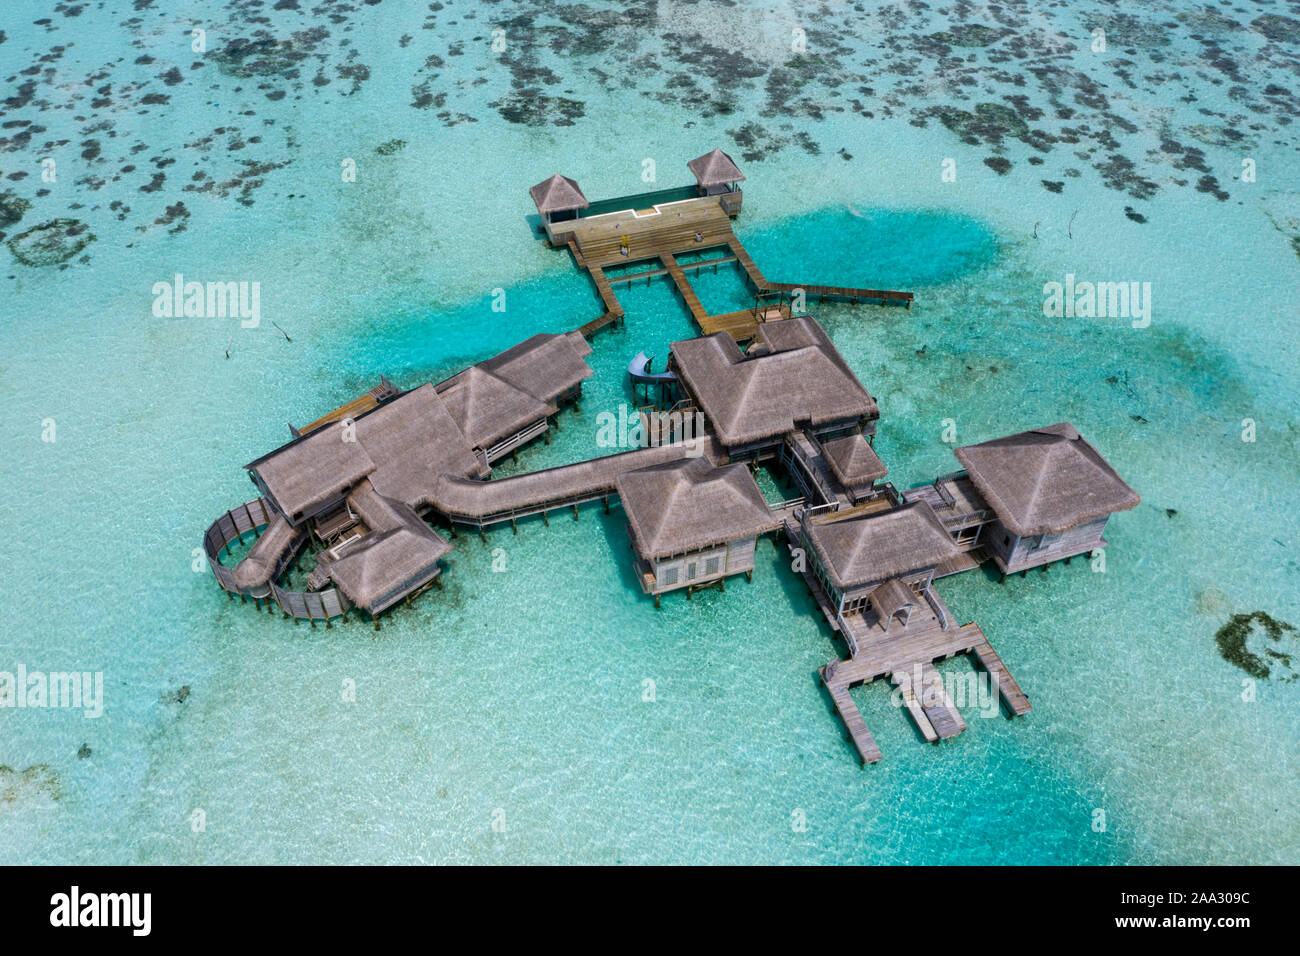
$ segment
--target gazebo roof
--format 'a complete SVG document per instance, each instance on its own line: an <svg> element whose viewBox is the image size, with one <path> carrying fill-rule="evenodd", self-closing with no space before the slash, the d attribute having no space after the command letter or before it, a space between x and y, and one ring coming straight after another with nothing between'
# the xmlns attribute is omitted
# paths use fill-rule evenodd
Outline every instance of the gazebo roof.
<svg viewBox="0 0 1300 956"><path fill-rule="evenodd" d="M701 188L744 180L744 176L729 155L716 148L710 152L688 162L688 166L696 178Z"/></svg>
<svg viewBox="0 0 1300 956"><path fill-rule="evenodd" d="M532 187L529 191L540 213L545 214L553 212L587 208L590 204L574 180L557 174Z"/></svg>

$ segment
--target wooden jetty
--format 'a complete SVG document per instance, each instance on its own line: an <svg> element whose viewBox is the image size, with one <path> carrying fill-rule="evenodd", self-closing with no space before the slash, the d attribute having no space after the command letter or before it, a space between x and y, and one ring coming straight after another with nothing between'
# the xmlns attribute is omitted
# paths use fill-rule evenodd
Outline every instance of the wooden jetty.
<svg viewBox="0 0 1300 956"><path fill-rule="evenodd" d="M836 708L864 764L875 763L882 759L883 755L866 725L855 703L849 695L847 685L825 681L825 668L820 673Z"/></svg>
<svg viewBox="0 0 1300 956"><path fill-rule="evenodd" d="M827 300L842 300L854 303L873 301L882 303L899 302L909 309L914 297L914 293L901 291L829 286L810 284L776 283L768 281L735 235L727 244L732 254L742 267L754 289L761 292L803 293L808 299Z"/></svg>
<svg viewBox="0 0 1300 956"><path fill-rule="evenodd" d="M973 646L971 650L981 667L997 681L1001 700L1013 716L1022 715L1030 710L1031 706L1028 699L990 644L986 640Z"/></svg>
<svg viewBox="0 0 1300 956"><path fill-rule="evenodd" d="M741 343L754 337L759 323L790 314L787 308L761 306L715 315L708 312L691 286L686 273L725 263L738 263L756 297L801 294L805 299L861 302L898 303L910 307L913 293L893 290L771 282L765 277L732 229L731 221L740 211L741 192L735 182L720 182L718 177L732 175L744 179L729 157L717 150L689 163L699 185L698 193L667 192L604 201L592 206L574 181L557 175L531 189L552 246L568 248L578 266L588 271L606 310L603 314L579 327L585 336L618 324L624 315L611 286L662 277L670 278L702 333L726 332ZM611 279L604 274L607 269L656 260L662 265ZM696 263L678 263L677 257L718 251L724 254Z"/></svg>
<svg viewBox="0 0 1300 956"><path fill-rule="evenodd" d="M914 631L911 627L897 637L859 646L857 654L823 667L819 674L864 764L881 760L881 752L847 691L852 686L870 683L883 677L899 688L902 704L926 742L936 743L959 735L967 726L945 689L934 664L967 653L997 682L1001 701L1011 717L1025 715L1032 706L977 624L969 623L958 628L926 627Z"/></svg>

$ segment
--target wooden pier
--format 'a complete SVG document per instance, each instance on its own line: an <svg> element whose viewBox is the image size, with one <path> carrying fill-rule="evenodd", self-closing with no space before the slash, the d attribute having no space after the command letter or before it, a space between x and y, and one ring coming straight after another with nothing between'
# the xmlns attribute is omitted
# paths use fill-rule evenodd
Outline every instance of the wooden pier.
<svg viewBox="0 0 1300 956"><path fill-rule="evenodd" d="M883 755L866 725L856 705L850 696L846 685L825 682L825 668L820 673L827 687L833 702L864 764L875 763L882 759Z"/></svg>
<svg viewBox="0 0 1300 956"><path fill-rule="evenodd" d="M934 626L917 631L910 628L897 636L859 645L857 653L820 669L821 678L864 764L881 760L881 752L847 691L850 687L886 677L899 691L903 705L922 737L931 744L957 736L967 728L964 720L946 692L934 663L968 652L997 683L1001 702L1011 716L1021 716L1031 709L1030 703L977 624L969 623L958 628Z"/></svg>
<svg viewBox="0 0 1300 956"><path fill-rule="evenodd" d="M911 304L913 293L900 291L771 282L765 277L733 231L726 197L706 196L660 204L647 209L625 209L572 220L562 226L552 224L557 240L570 250L576 264L589 272L606 311L578 329L586 336L619 323L624 314L612 286L661 277L670 278L694 320L704 334L727 332L740 343L753 339L761 322L789 314L774 304L714 315L709 313L689 283L687 272L731 262L738 263L756 295L802 293L807 299ZM610 279L604 271L612 267L657 260L662 266ZM716 251L725 253L697 263L679 264L677 256Z"/></svg>
<svg viewBox="0 0 1300 956"><path fill-rule="evenodd" d="M1019 716L1028 712L1031 708L1030 702L986 638L982 643L976 645L971 649L977 661L984 670L997 680L1001 700L1013 716Z"/></svg>

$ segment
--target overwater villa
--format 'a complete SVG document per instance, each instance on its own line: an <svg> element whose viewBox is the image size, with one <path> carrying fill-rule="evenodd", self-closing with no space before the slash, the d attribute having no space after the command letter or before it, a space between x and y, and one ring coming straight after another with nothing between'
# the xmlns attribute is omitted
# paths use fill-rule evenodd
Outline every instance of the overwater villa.
<svg viewBox="0 0 1300 956"><path fill-rule="evenodd" d="M260 496L224 514L208 529L203 545L218 583L229 595L314 626L361 613L373 620L439 585L458 533L520 523L597 503L623 507L637 582L658 608L665 593L719 587L739 573L751 579L757 538L774 533L789 545L792 562L846 654L822 668L821 677L864 763L882 756L847 690L884 677L896 685L920 735L932 742L953 736L966 728L933 665L964 652L992 676L1009 716L1028 712L1028 699L976 623L958 624L936 590L936 580L990 563L1004 576L1100 549L1109 516L1136 506L1140 498L1072 426L1064 422L955 450L963 470L900 493L873 446L880 408L814 317L799 311L798 302L823 299L910 305L911 292L769 282L737 239L730 224L740 209L740 170L718 149L689 163L695 186L591 204L573 179L556 175L531 189L546 239L588 272L606 311L576 331L534 336L445 380L402 391L386 378L364 395L290 434L289 442L246 466ZM705 431L596 459L495 480L492 465L535 440L547 441L565 407L580 400L595 333L624 319L614 283L671 280L702 334L673 344L666 370L650 374L643 353L628 366L632 386L654 384L655 400L641 411L647 424L665 413L698 415ZM720 316L705 311L686 273L721 266L738 267L755 295L754 307ZM769 504L753 474L766 467L787 479L793 497ZM256 539L242 560L229 567L221 559L249 534ZM639 262L647 267L609 279L605 267Z"/></svg>
<svg viewBox="0 0 1300 956"><path fill-rule="evenodd" d="M719 466L700 457L651 466L624 473L616 480L616 489L628 520L629 537L637 556L637 576L645 593L652 594L658 608L661 593L686 587L689 593L715 584L725 589L725 577L742 573L751 578L757 537L777 529L778 523L747 465L740 463Z"/></svg>

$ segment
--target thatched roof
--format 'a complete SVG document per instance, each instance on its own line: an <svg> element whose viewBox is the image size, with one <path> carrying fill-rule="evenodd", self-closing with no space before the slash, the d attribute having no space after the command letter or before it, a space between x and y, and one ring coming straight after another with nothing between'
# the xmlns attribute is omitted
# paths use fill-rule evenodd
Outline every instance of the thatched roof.
<svg viewBox="0 0 1300 956"><path fill-rule="evenodd" d="M329 570L329 577L353 604L371 614L376 614L434 575L440 557L451 549L438 535L429 532L438 543L410 528L402 527L384 532L372 532L361 545L332 563Z"/></svg>
<svg viewBox="0 0 1300 956"><path fill-rule="evenodd" d="M834 584L842 590L933 567L958 555L959 548L927 502L917 502L887 511L853 515L837 521L807 524L809 541Z"/></svg>
<svg viewBox="0 0 1300 956"><path fill-rule="evenodd" d="M954 450L974 485L1007 528L1020 537L1060 532L1115 512L1130 509L1141 501L1137 493L1125 483L1099 453L1068 423L1057 424Z"/></svg>
<svg viewBox="0 0 1300 956"><path fill-rule="evenodd" d="M342 423L334 423L316 430L245 466L259 477L274 505L289 519L296 521L299 514L310 515L315 509L346 490L375 470L375 463L358 443L341 441Z"/></svg>
<svg viewBox="0 0 1300 956"><path fill-rule="evenodd" d="M349 435L343 422L332 423L294 441L246 466L259 477L276 506L293 522L299 514L306 517L334 497L368 476L378 491L401 502L414 503L432 490L441 474L478 475L484 472L469 443L431 384L426 384L392 399L357 418L352 425L354 441L344 440Z"/></svg>
<svg viewBox="0 0 1300 956"><path fill-rule="evenodd" d="M746 465L738 464L717 467L701 457L652 466L624 473L617 478L618 493L631 526L636 550L643 558L651 560L757 535L774 529L778 525Z"/></svg>
<svg viewBox="0 0 1300 956"><path fill-rule="evenodd" d="M688 162L688 166L701 188L744 180L744 176L729 155L716 148L710 152Z"/></svg>
<svg viewBox="0 0 1300 956"><path fill-rule="evenodd" d="M530 424L557 412L556 399L594 373L584 359L593 350L579 333L535 335L513 347L442 382L436 388L459 427L472 444L486 449Z"/></svg>
<svg viewBox="0 0 1300 956"><path fill-rule="evenodd" d="M234 583L245 591L260 588L268 584L274 574L279 558L290 547L298 533L282 515L274 515L266 528L260 535L245 556L234 568L232 573Z"/></svg>
<svg viewBox="0 0 1300 956"><path fill-rule="evenodd" d="M555 412L556 407L540 400L474 365L456 376L454 382L441 394L449 412L472 445L486 449L528 425Z"/></svg>
<svg viewBox="0 0 1300 956"><path fill-rule="evenodd" d="M728 333L721 333L672 343L673 361L681 377L722 442L727 445L743 444L784 435L803 423L818 425L836 421L876 417L879 411L874 400L859 383L820 326L811 317L804 316L760 324L758 330L770 352L753 356L745 356Z"/></svg>
<svg viewBox="0 0 1300 956"><path fill-rule="evenodd" d="M870 485L888 474L888 470L866 438L860 433L855 432L849 435L820 442L825 457L832 471L841 483L850 488L859 488Z"/></svg>
<svg viewBox="0 0 1300 956"><path fill-rule="evenodd" d="M529 192L541 214L554 212L586 208L590 205L575 180L557 174L530 188Z"/></svg>
<svg viewBox="0 0 1300 956"><path fill-rule="evenodd" d="M349 496L348 504L370 530L343 555L328 565L328 576L353 604L373 615L437 573L439 559L451 550L450 544L426 525L409 505L380 495L369 481L365 481Z"/></svg>
<svg viewBox="0 0 1300 956"><path fill-rule="evenodd" d="M544 401L553 402L556 397L592 375L593 371L584 359L594 350L578 331L563 333L542 333L533 336L479 364L479 367Z"/></svg>

